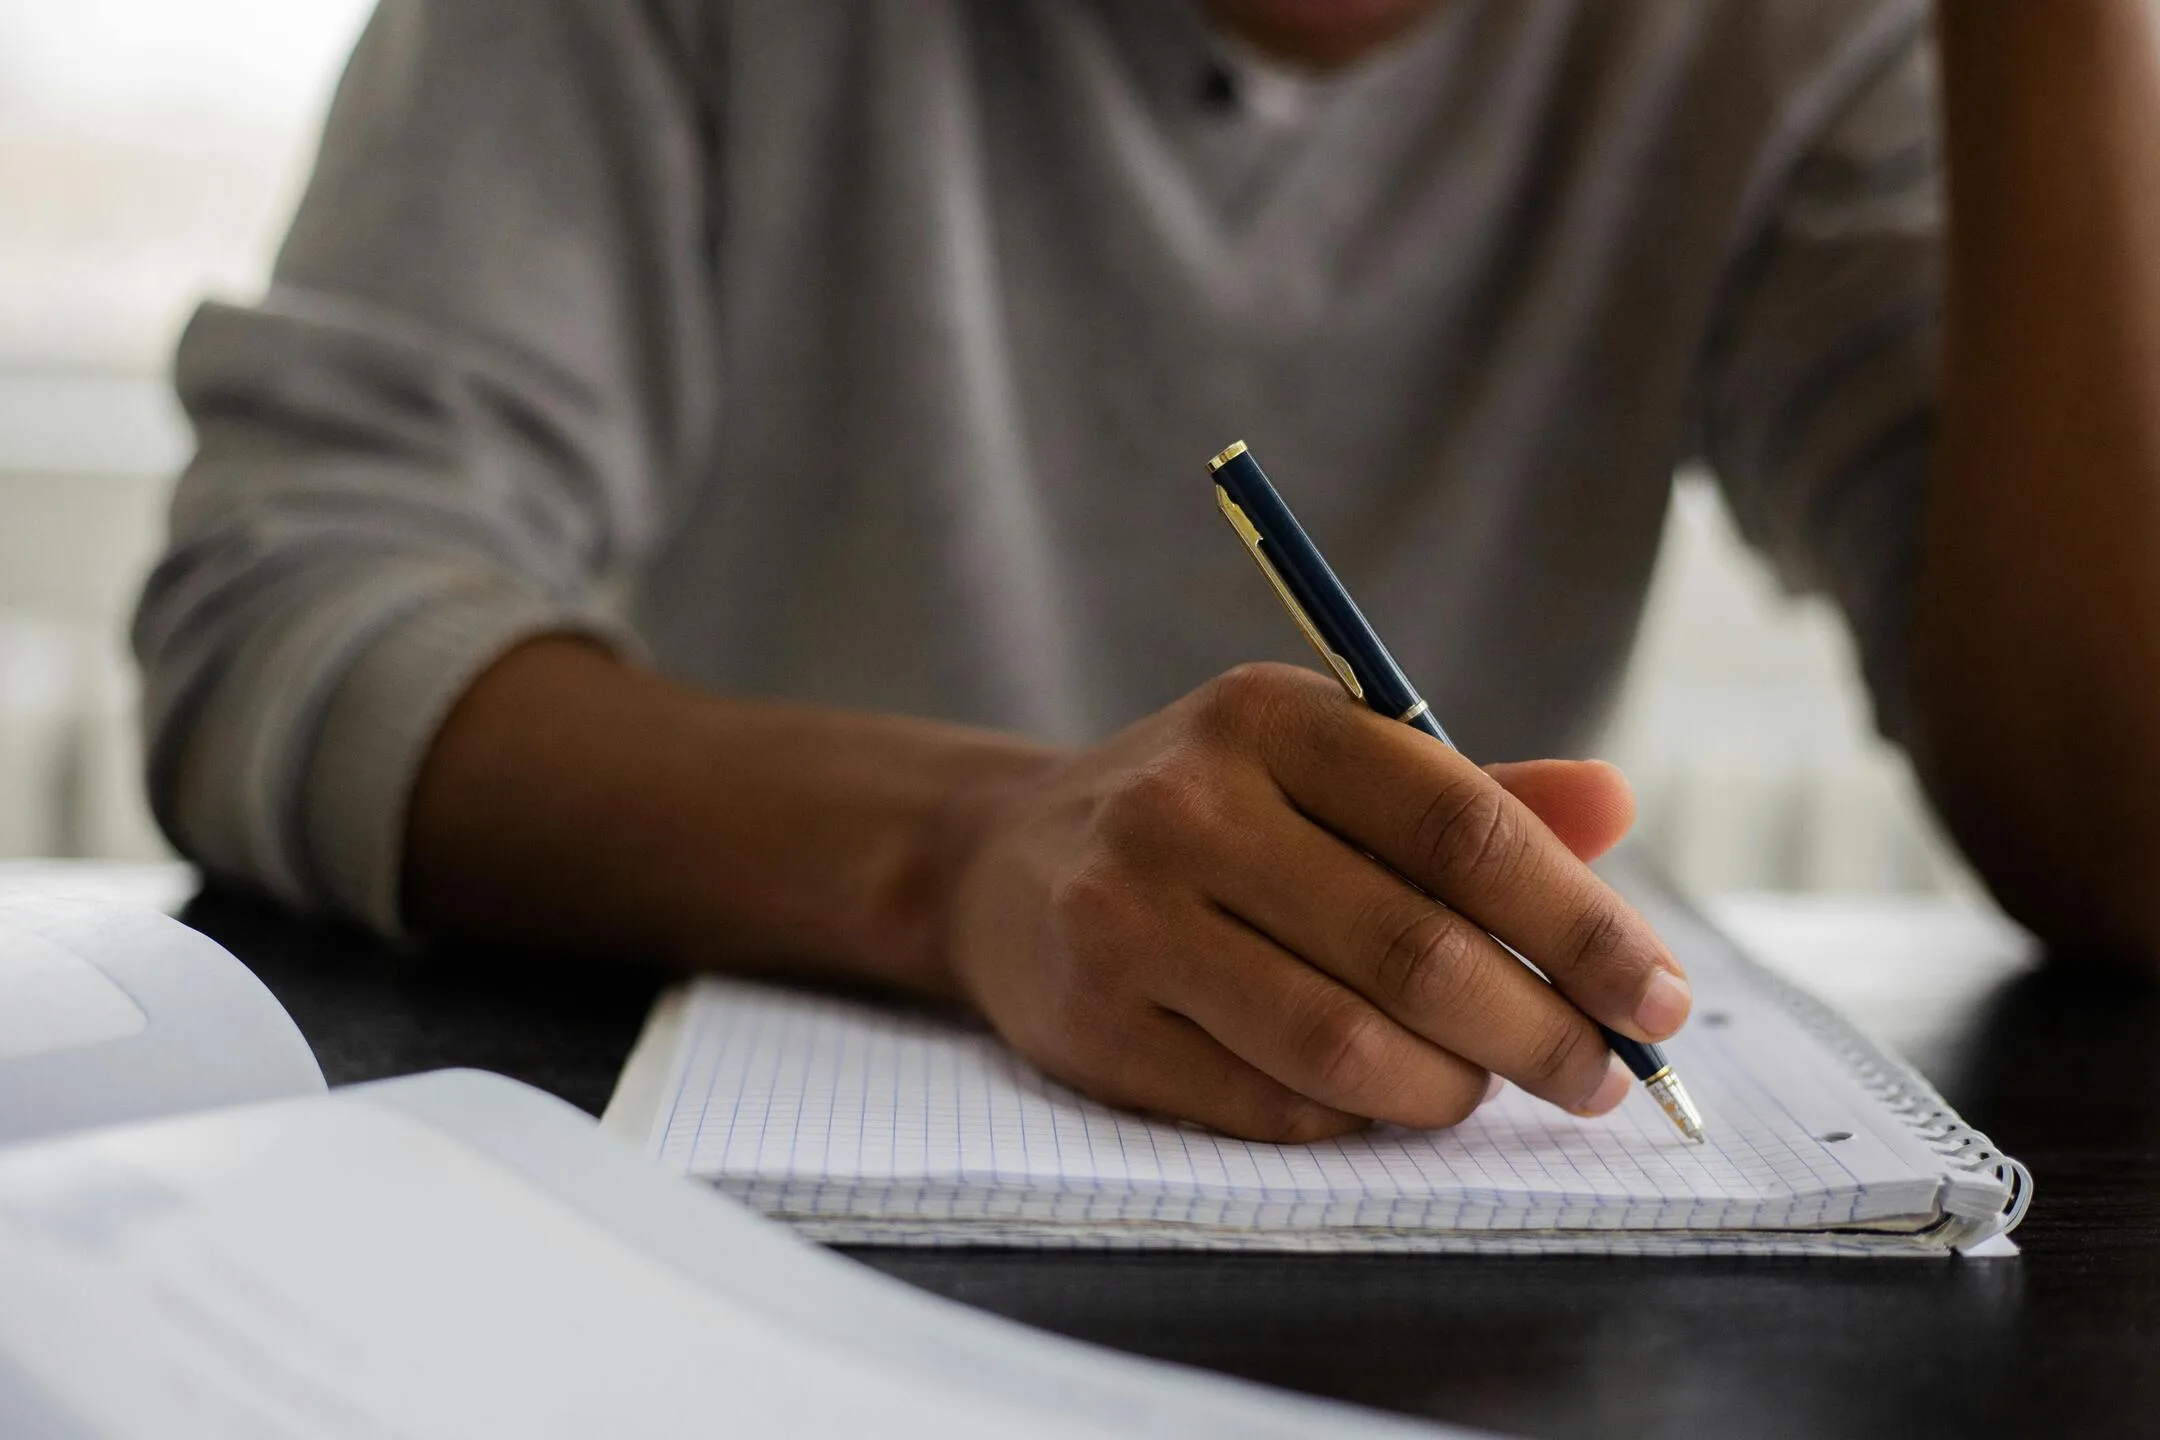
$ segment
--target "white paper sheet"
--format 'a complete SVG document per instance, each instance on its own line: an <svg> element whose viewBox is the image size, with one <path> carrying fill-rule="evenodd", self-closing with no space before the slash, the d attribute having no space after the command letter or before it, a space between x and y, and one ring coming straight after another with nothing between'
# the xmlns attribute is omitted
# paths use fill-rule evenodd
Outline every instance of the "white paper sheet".
<svg viewBox="0 0 2160 1440"><path fill-rule="evenodd" d="M149 1023L141 1009L104 973L74 953L0 918L0 1059L11 1059L96 1044L137 1033Z"/></svg>
<svg viewBox="0 0 2160 1440"><path fill-rule="evenodd" d="M946 1016L711 976L656 1010L655 1034L629 1067L618 1127L644 1113L648 1152L667 1170L695 1176L826 1241L916 1243L1162 1244L1256 1245L1276 1235L1284 1248L1397 1249L1439 1235L1451 1249L1480 1234L1510 1247L1678 1251L1760 1244L1840 1254L1969 1244L2003 1223L2015 1166L1972 1165L1941 1138L1957 1119L1918 1080L1816 1004L1792 995L1681 908L1652 894L1644 902L1688 963L1697 1001L1693 1023L1665 1049L1706 1115L1709 1144L1689 1145L1639 1089L1612 1116L1583 1121L1510 1088L1452 1131L1416 1132L1390 1127L1305 1146L1261 1145L1111 1109L1051 1082L982 1029Z"/></svg>
<svg viewBox="0 0 2160 1440"><path fill-rule="evenodd" d="M850 1266L648 1169L556 1102L492 1077L448 1074L322 1097L134 1126L0 1153L0 1432L130 1440L297 1436L355 1440L535 1440L684 1435L968 1437L1406 1433L1405 1423L1099 1352L1002 1324ZM504 1159L418 1117L431 1108L480 1128ZM533 1175L534 1165L566 1187L560 1196Z"/></svg>

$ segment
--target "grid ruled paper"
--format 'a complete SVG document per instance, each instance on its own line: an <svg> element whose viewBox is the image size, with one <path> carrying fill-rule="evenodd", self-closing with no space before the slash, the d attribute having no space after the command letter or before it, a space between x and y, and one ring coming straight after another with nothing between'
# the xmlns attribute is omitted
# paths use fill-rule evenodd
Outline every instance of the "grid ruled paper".
<svg viewBox="0 0 2160 1440"><path fill-rule="evenodd" d="M696 985L649 1143L664 1167L709 1180L759 1209L832 1239L880 1235L940 1244L997 1236L997 1243L1179 1242L1175 1237L1236 1247L1246 1235L1304 1236L1302 1244L1385 1249L1385 1237L1515 1231L1517 1246L1541 1243L1519 1232L1659 1232L1666 1240L1740 1230L1916 1229L1935 1216L1944 1165L1805 1029L1734 976L1692 962L1698 1021L1667 1049L1704 1111L1712 1142L1688 1145L1642 1092L1603 1120L1581 1121L1510 1088L1454 1130L1419 1133L1391 1127L1301 1147L1258 1144L1105 1108L1047 1079L986 1032L934 1016L744 981L707 978Z"/></svg>

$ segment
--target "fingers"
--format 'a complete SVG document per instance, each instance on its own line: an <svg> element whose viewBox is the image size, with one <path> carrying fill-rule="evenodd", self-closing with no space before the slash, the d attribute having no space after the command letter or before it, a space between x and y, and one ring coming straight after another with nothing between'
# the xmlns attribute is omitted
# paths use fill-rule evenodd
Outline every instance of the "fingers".
<svg viewBox="0 0 2160 1440"><path fill-rule="evenodd" d="M1227 741L1258 756L1293 807L1521 952L1590 1016L1640 1040L1663 1040L1684 1022L1691 1001L1681 970L1647 923L1591 872L1524 802L1464 757L1422 733L1370 713L1315 676L1298 676L1284 667L1251 667L1215 681L1202 715ZM1534 791L1551 791L1553 775L1509 775Z"/></svg>
<svg viewBox="0 0 2160 1440"><path fill-rule="evenodd" d="M1599 761L1542 760L1485 765L1486 773L1528 807L1578 859L1589 862L1609 851L1627 834L1635 819L1635 800L1630 786L1619 768Z"/></svg>
<svg viewBox="0 0 2160 1440"><path fill-rule="evenodd" d="M1408 1124L1455 1123L1466 1083L1488 1070L1576 1114L1603 1113L1627 1093L1608 1089L1614 1058L1592 1021L1477 927L1301 816L1285 827L1248 826L1204 878L1222 905L1276 943L1266 949L1305 974L1304 982L1275 977L1276 961L1264 966L1244 948L1238 962L1250 986L1228 1004L1273 1006L1284 1019L1269 1054L1296 1048L1299 1029L1322 1029L1322 1054L1363 1046L1338 1065L1383 1064L1382 1037L1353 1032L1358 1021L1323 991L1377 1011L1429 1052L1454 1063L1414 1070L1392 1049L1385 1054L1392 1078L1415 1093L1387 1100L1391 1113L1372 1108L1385 1087L1369 1083L1359 1092L1314 1090L1308 1073L1279 1070L1260 1049L1217 1023L1223 1001L1204 1013L1186 1000L1173 1001L1244 1057L1291 1084L1332 1104Z"/></svg>
<svg viewBox="0 0 2160 1440"><path fill-rule="evenodd" d="M1353 705L1322 678L1284 666L1238 670L1005 796L955 882L948 941L956 978L1010 1042L1050 1072L1110 1102L1187 1118L1244 1138L1291 1143L1343 1133L1372 1117L1419 1128L1455 1124L1478 1107L1495 1073L1580 1114L1616 1105L1629 1084L1593 1021L1649 1041L1665 1037L1683 1021L1689 1000L1675 963L1646 925L1582 863L1624 834L1633 809L1625 783L1608 767L1551 762L1478 769L1444 744ZM1549 986L1505 948L1518 949L1555 982Z"/></svg>
<svg viewBox="0 0 2160 1440"><path fill-rule="evenodd" d="M1228 915L1207 916L1188 954L1201 958L1169 970L1161 1002L1192 1020L1238 1058L1290 1089L1335 1110L1417 1128L1450 1127L1467 1117L1487 1096L1487 1071L1409 1031L1361 996Z"/></svg>
<svg viewBox="0 0 2160 1440"><path fill-rule="evenodd" d="M1124 1041L1114 1056L1104 1056L1085 1073L1059 1076L1109 1104L1191 1120L1235 1137L1267 1143L1300 1144L1350 1133L1370 1123L1364 1116L1331 1108L1285 1085L1242 1060L1190 1019L1158 1008L1124 1026Z"/></svg>

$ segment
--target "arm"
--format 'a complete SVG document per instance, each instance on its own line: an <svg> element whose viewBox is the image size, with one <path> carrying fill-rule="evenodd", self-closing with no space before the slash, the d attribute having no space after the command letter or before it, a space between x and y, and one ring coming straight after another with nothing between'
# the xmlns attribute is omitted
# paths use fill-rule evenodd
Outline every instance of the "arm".
<svg viewBox="0 0 2160 1440"><path fill-rule="evenodd" d="M136 635L149 680L153 795L178 844L214 871L376 924L696 966L736 963L839 971L970 1002L1052 1074L1103 1097L1269 1138L1311 1138L1375 1118L1442 1125L1470 1113L1497 1072L1558 1105L1599 1113L1630 1087L1585 1011L1640 1039L1664 1039L1688 1009L1677 966L1645 924L1581 862L1626 828L1626 788L1604 767L1555 765L1486 772L1304 671L1269 666L1224 677L1100 746L1063 752L955 727L702 695L657 678L574 632L604 630L603 581L634 568L710 468L717 371L698 46L682 29L711 7L588 0L385 0L342 90L314 182L262 307L209 310L189 334L179 369L202 445L175 502L174 541L144 597ZM1493 943L1488 928L1541 964L1573 1006Z"/></svg>
<svg viewBox="0 0 2160 1440"><path fill-rule="evenodd" d="M857 975L896 987L949 997L956 987L944 960L945 896L981 794L1041 771L1052 752L1010 737L925 721L711 697L632 668L596 645L550 636L519 647L490 669L461 700L434 741L414 789L405 854L406 918L423 933L477 936L554 949L653 957L687 969L749 964Z"/></svg>
<svg viewBox="0 0 2160 1440"><path fill-rule="evenodd" d="M1942 811L2008 908L2051 940L2160 959L2160 38L2145 0L1944 0L1939 9L1950 181L1948 312L1938 438L1913 631L1910 737L1915 757Z"/></svg>
<svg viewBox="0 0 2160 1440"><path fill-rule="evenodd" d="M260 304L206 306L187 330L175 370L199 447L173 498L170 543L140 601L133 638L144 670L150 801L173 842L212 873L394 932L405 797L428 741L459 694L496 658L529 636L573 630L630 644L601 598L608 578L635 565L690 470L705 460L720 381L712 336L699 106L683 76L697 40L681 5L548 0L384 0L357 48L331 113L314 176Z"/></svg>
<svg viewBox="0 0 2160 1440"><path fill-rule="evenodd" d="M740 964L851 975L973 1004L1018 1048L1054 1075L1099 1097L1261 1139L1310 1140L1379 1118L1420 1126L1455 1124L1485 1097L1489 1072L1580 1113L1603 1113L1632 1088L1592 1025L1462 918L1471 913L1542 965L1582 1007L1638 1038L1664 1038L1685 1018L1686 989L1655 981L1679 969L1645 926L1579 862L1616 841L1632 815L1625 788L1605 766L1554 763L1478 768L1416 732L1372 715L1311 672L1262 666L1229 675L1095 748L1062 752L956 726L708 696L638 672L595 646L546 637L520 646L480 676L437 735L417 780L406 847L407 912L419 928L598 954L644 954L692 968Z"/></svg>

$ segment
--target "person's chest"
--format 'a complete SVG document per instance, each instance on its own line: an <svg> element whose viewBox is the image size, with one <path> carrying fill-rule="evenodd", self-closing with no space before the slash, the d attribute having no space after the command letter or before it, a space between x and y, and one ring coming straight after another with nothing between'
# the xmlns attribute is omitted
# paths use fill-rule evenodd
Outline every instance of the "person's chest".
<svg viewBox="0 0 2160 1440"><path fill-rule="evenodd" d="M1734 38L1747 24L1709 0L1452 0L1419 33L1353 72L1304 86L1239 66L1184 6L1147 0L898 0L847 6L736 4L710 80L714 292L724 394L711 471L687 477L663 597L817 650L826 635L863 636L852 667L901 649L942 646L984 604L1038 611L1015 634L1065 636L1076 649L1058 663L1108 694L1103 723L1283 638L1208 500L1200 466L1233 438L1253 443L1354 588L1398 614L1390 639L1432 666L1467 670L1499 595L1533 628L1566 629L1525 611L1543 576L1567 574L1576 611L1618 594L1629 617L1653 556L1670 468L1687 444L1695 369L1778 96ZM1155 657L1123 685L1135 646Z"/></svg>
<svg viewBox="0 0 2160 1440"><path fill-rule="evenodd" d="M1684 443L1688 392L1780 101L1737 42L1732 6L1692 0L1451 0L1408 39L1348 73L1306 85L1285 116L1278 78L1241 73L1186 5L1155 0L922 0L848 6L739 5L711 87L715 296L730 414L790 393L837 425L984 404L1015 417L1032 448L1120 431L1214 451L1218 430L1266 423L1328 465L1353 510L1412 468L1440 487L1473 455L1485 466L1510 453L1549 466L1566 429L1595 435L1606 467L1631 458L1667 463ZM926 444L965 440L924 426Z"/></svg>

